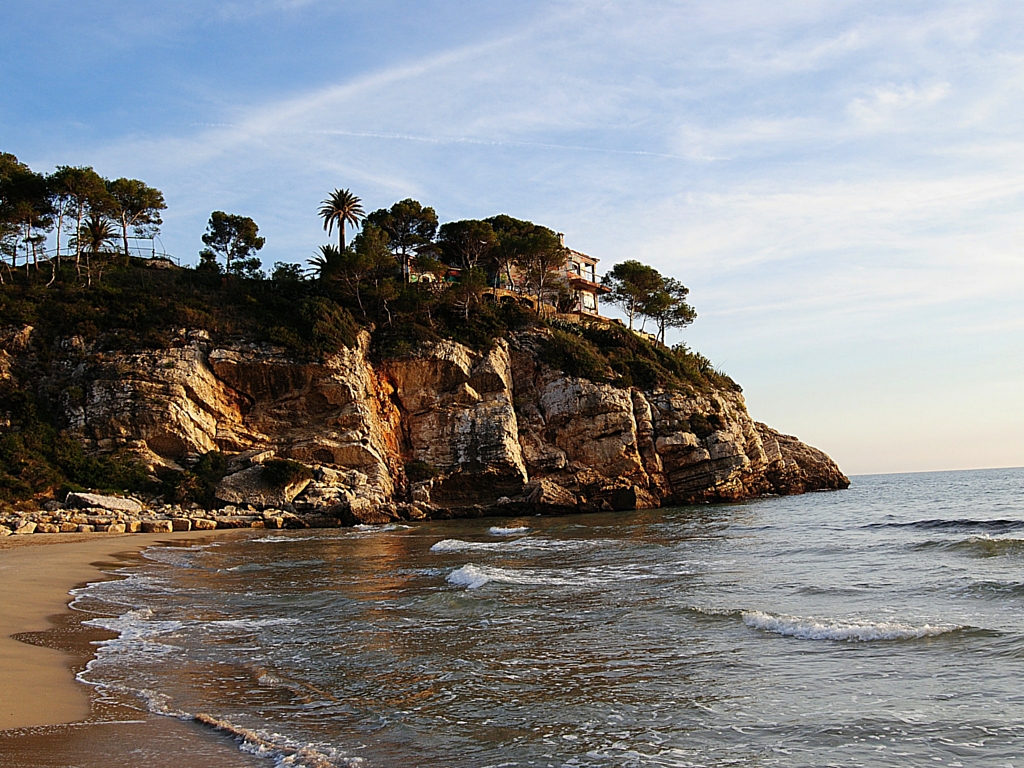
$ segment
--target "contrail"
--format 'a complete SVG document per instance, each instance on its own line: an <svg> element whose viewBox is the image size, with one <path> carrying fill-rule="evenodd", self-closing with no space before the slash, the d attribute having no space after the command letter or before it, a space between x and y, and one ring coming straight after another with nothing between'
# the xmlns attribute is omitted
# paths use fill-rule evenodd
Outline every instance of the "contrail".
<svg viewBox="0 0 1024 768"><path fill-rule="evenodd" d="M301 130L293 132L301 133L344 136L425 143L441 145L448 144L463 144L498 147L503 146L562 150L683 160L693 159L681 155L640 150L626 150L579 145L573 145L550 143L507 140L490 140L465 137L434 137L395 133L348 131L333 129L321 129L319 130ZM234 128L234 125L225 123L197 123L196 125L218 128Z"/></svg>
<svg viewBox="0 0 1024 768"><path fill-rule="evenodd" d="M566 150L664 158L683 160L688 159L679 155L639 150L625 150L578 145L572 145L549 143L506 140L489 140L464 137L449 137L441 138L404 134L331 130L317 130L308 132L332 135L398 140L438 144L466 144L486 146L503 146Z"/></svg>

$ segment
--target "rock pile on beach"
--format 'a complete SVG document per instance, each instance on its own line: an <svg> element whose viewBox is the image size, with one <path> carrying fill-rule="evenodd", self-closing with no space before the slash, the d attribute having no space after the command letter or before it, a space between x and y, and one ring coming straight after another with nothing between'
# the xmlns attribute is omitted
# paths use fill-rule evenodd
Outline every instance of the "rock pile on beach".
<svg viewBox="0 0 1024 768"><path fill-rule="evenodd" d="M111 533L168 533L177 531L208 530L234 528L259 528L278 529L310 527L309 523L289 511L271 508L260 511L250 506L238 507L230 505L218 510L207 510L194 505L187 506L158 504L148 505L137 499L86 493L70 493L64 503L49 501L38 511L0 513L0 536L38 534L102 532Z"/></svg>

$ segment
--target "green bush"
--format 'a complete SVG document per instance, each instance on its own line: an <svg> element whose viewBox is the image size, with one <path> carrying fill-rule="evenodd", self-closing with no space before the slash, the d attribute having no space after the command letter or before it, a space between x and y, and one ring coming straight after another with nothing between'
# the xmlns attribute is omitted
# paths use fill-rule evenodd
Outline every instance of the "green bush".
<svg viewBox="0 0 1024 768"><path fill-rule="evenodd" d="M145 467L126 451L96 455L87 453L77 437L56 427L48 410L34 395L8 385L0 388L0 411L10 423L0 435L0 500L11 502L50 496L62 497L69 490L95 489L110 492L147 492L155 489Z"/></svg>
<svg viewBox="0 0 1024 768"><path fill-rule="evenodd" d="M609 365L608 361L595 345L587 340L562 330L552 330L549 336L542 341L540 351L540 358L551 367L562 371L568 375L598 381L608 381Z"/></svg>
<svg viewBox="0 0 1024 768"><path fill-rule="evenodd" d="M263 477L273 487L283 488L305 480L312 479L313 475L309 467L299 462L287 459L274 458L263 463Z"/></svg>
<svg viewBox="0 0 1024 768"><path fill-rule="evenodd" d="M164 483L163 492L166 498L177 503L196 503L207 508L216 506L215 489L227 473L228 459L226 455L217 451L212 451L200 456L194 465L183 472L165 472L163 478Z"/></svg>

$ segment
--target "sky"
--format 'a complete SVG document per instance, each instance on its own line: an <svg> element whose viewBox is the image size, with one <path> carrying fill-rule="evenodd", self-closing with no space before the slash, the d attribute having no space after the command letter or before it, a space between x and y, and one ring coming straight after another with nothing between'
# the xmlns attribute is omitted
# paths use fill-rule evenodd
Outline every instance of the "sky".
<svg viewBox="0 0 1024 768"><path fill-rule="evenodd" d="M194 263L211 210L253 216L267 240L263 262L304 262L328 239L315 212L334 188L350 188L370 211L410 196L434 207L442 221L507 213L565 232L567 245L601 259L599 270L634 257L687 284L699 319L670 339L700 351L741 384L752 416L827 451L848 474L1024 466L1024 4L1011 1L669 0L470 0L76 0L0 1L0 147L42 172L61 165L90 165L106 177L137 177L164 191L168 204L160 242L183 263Z"/></svg>

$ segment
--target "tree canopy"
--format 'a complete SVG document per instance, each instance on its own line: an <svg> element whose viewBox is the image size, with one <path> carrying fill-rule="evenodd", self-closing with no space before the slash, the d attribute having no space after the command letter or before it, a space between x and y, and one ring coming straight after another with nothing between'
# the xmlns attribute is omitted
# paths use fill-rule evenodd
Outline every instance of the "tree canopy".
<svg viewBox="0 0 1024 768"><path fill-rule="evenodd" d="M389 246L398 258L403 270L403 279L408 283L410 257L432 246L438 224L437 216L433 208L423 206L420 202L413 199L406 199L395 203L390 209L381 209L374 211L366 217L367 221L387 233Z"/></svg>
<svg viewBox="0 0 1024 768"><path fill-rule="evenodd" d="M167 208L162 192L137 179L120 178L105 183L109 201L109 216L116 221L121 230L123 251L126 262L129 257L128 231L130 227L139 235L154 235L162 221L160 211Z"/></svg>
<svg viewBox="0 0 1024 768"><path fill-rule="evenodd" d="M253 276L260 271L260 259L254 255L265 245L265 238L258 235L258 226L252 218L214 210L210 217L206 232L202 237L202 241L207 247L200 252L201 263L208 268L218 267L217 258L225 258L225 272L248 276Z"/></svg>

